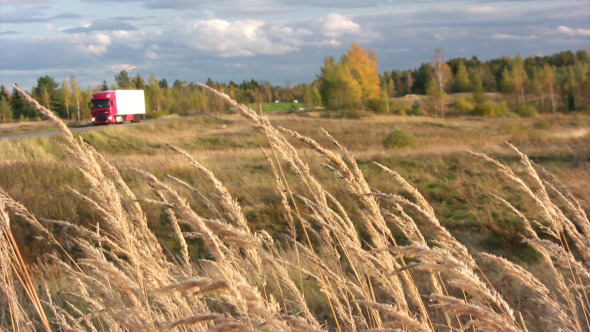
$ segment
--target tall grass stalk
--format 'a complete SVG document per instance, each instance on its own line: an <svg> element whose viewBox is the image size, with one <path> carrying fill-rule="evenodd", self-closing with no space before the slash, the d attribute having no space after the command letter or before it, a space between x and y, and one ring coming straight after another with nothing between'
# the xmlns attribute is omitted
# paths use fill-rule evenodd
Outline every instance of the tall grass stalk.
<svg viewBox="0 0 590 332"><path fill-rule="evenodd" d="M437 330L527 331L548 329L570 331L590 330L588 296L590 281L590 224L586 214L570 192L513 146L508 146L521 160L525 171L519 176L511 168L486 155L471 153L494 166L515 188L534 203L542 219L535 221L502 197L490 196L515 214L523 225L522 239L537 252L550 276L538 276L499 256L471 251L451 234L424 196L398 173L383 164L376 164L399 187L396 193L381 192L371 187L351 152L328 133L324 132L334 151L292 130L274 127L269 120L210 87L200 86L225 100L267 137L274 159L264 152L279 193L287 227L285 240L271 237L265 230L254 232L241 206L221 180L183 148L168 146L194 168L195 176L206 178L210 190L192 187L186 180L171 176L159 178L143 170L132 168L152 189L154 197L137 197L114 166L92 147L74 136L60 119L15 87L30 104L57 124L64 135L63 145L90 185L90 190L70 189L73 196L92 207L101 218L98 226L87 228L64 221L50 222L72 230L67 239L77 251L75 258L56 253L51 255L53 263L67 276L69 282L46 280L44 299L38 299L32 280L10 269L17 261L21 272L26 270L10 232L9 212L25 215L25 209L0 190L2 289L9 304L10 321L1 327L16 330L28 323L45 329L82 330L307 331L338 330L342 331ZM346 195L333 195L321 182L314 169L290 140L303 142L325 160L325 167L347 191ZM168 250L150 228L141 204L152 204L164 209L172 238L178 242L178 251ZM499 272L514 278L517 290L530 290L538 307L518 308L494 282ZM33 216L23 218L42 236L59 245L59 241ZM208 255L204 258L191 257L188 237L198 237ZM41 318L37 323L28 311L16 285L22 286ZM195 209L193 201L181 195L175 186L189 190L203 206ZM52 311L52 320L41 317L44 310ZM24 282L14 284L14 277L20 277Z"/></svg>
<svg viewBox="0 0 590 332"><path fill-rule="evenodd" d="M19 282L33 306L39 318L42 328L46 331L51 331L48 319L42 306L28 268L23 260L18 246L10 228L10 218L6 209L6 202L4 196L0 196L0 266L2 269L0 282L7 301L11 324L15 330L20 330L19 326L24 327L28 325L28 315L22 304L17 301L17 292L14 283L15 278Z"/></svg>

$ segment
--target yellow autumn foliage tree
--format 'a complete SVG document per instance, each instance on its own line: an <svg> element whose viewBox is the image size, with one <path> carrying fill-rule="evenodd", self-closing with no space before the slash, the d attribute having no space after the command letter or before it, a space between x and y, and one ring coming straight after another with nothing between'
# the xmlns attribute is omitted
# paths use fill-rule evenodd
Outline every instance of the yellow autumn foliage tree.
<svg viewBox="0 0 590 332"><path fill-rule="evenodd" d="M319 77L320 87L320 93L322 97L323 104L329 109L357 109L366 107L370 109L375 110L379 108L383 98L380 86L381 82L378 71L378 62L376 53L371 50L365 50L359 45L353 43L347 53L337 62L331 57L326 58Z"/></svg>
<svg viewBox="0 0 590 332"><path fill-rule="evenodd" d="M361 88L361 99L363 100L363 104L367 103L370 108L374 108L377 102L382 98L378 68L378 61L377 54L371 49L365 50L362 46L352 42L351 46L348 50L347 54L343 56L342 61L349 69L352 75Z"/></svg>

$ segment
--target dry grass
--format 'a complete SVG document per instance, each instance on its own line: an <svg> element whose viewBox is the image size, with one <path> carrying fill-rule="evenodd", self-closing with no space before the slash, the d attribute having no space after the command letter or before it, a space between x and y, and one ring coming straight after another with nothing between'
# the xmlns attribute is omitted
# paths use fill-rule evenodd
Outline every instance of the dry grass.
<svg viewBox="0 0 590 332"><path fill-rule="evenodd" d="M44 237L60 249L51 255L53 264L66 273L69 281L56 285L40 278L46 292L40 298L19 296L18 285L6 267L16 260L15 246L3 238L0 261L3 265L2 288L9 304L4 311L12 318L1 327L14 330L45 326L42 312L47 312L53 328L67 330L176 330L217 331L245 330L260 331L295 330L383 331L394 330L457 330L508 331L552 330L584 331L590 329L588 292L590 285L590 224L583 208L557 179L538 167L511 144L508 149L521 160L523 172L518 172L484 154L470 153L493 166L506 181L537 207L539 219L534 221L504 198L496 199L519 218L525 227L521 236L538 254L549 274L540 277L505 259L489 254L471 252L446 229L425 197L398 173L381 164L377 165L398 190L390 193L376 190L368 182L352 151L327 133L320 143L300 133L272 126L266 118L210 88L202 86L222 98L250 121L270 144L270 150L261 153L275 182L287 227L284 240L271 237L265 230L253 231L242 207L219 178L186 150L174 145L169 148L192 167L195 175L206 180L203 189L172 176L156 176L144 170L134 170L153 191L152 197L137 197L115 167L87 143L74 137L62 122L23 93L23 97L57 124L65 138L65 148L91 187L70 189L80 201L93 207L101 221L87 228L64 221L46 221L44 225L6 194L0 195L0 213L5 233L9 234L9 215L5 210L21 215ZM327 169L349 194L337 200L287 137L307 146L323 159ZM140 203L156 205L166 212L172 234L178 244L178 251L168 251L153 231ZM504 293L492 281L499 272L515 278L515 290L530 290L535 307L515 307L505 299ZM56 225L71 230L67 240L77 253L75 260L47 228ZM189 257L189 238L198 237L209 256L199 260ZM25 310L29 301L37 305L40 320ZM202 206L196 208L180 191L195 195ZM36 289L26 281L23 289ZM496 266L486 270L482 262ZM360 235L359 224L364 230L366 237Z"/></svg>

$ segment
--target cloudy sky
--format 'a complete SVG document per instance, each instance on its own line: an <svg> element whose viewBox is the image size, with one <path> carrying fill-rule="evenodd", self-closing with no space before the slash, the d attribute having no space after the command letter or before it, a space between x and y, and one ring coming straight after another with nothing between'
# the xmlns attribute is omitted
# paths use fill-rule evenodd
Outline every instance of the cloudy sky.
<svg viewBox="0 0 590 332"><path fill-rule="evenodd" d="M511 0L448 1L442 0L145 0L0 0L0 83L6 85L17 82L21 87L30 88L39 76L50 75L59 82L74 72L80 84L94 86L105 80L113 84L115 74L124 69L134 75L138 73L147 79L153 73L158 79L165 78L171 83L175 79L204 82L209 78L221 82L249 80L265 80L277 85L310 82L315 78L326 56L340 57L353 42L374 50L378 54L380 72L393 69L412 69L432 60L435 48L441 48L445 58L477 56L481 61L506 56L549 55L560 51L590 48L590 0L523 1Z"/></svg>

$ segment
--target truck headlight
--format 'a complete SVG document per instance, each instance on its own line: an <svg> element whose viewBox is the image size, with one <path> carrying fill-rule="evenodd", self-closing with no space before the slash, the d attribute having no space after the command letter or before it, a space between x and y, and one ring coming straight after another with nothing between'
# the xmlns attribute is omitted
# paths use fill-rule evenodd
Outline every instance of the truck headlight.
<svg viewBox="0 0 590 332"><path fill-rule="evenodd" d="M96 120L93 116L92 121L93 122L97 121Z"/></svg>
<svg viewBox="0 0 590 332"><path fill-rule="evenodd" d="M112 120L112 116L109 116L108 119L111 120Z"/></svg>

